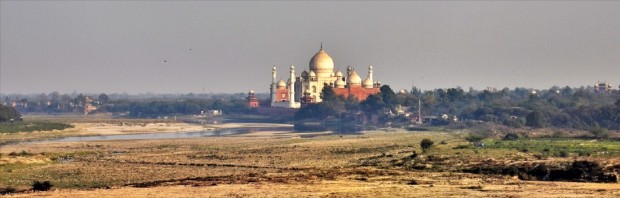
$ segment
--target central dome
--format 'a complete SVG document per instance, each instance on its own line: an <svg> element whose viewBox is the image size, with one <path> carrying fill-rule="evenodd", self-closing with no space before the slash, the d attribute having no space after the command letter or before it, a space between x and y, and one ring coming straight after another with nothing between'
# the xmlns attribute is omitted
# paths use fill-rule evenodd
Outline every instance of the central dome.
<svg viewBox="0 0 620 198"><path fill-rule="evenodd" d="M311 59L309 63L309 69L316 72L317 73L323 73L328 72L333 73L334 64L332 58L322 49L320 49Z"/></svg>

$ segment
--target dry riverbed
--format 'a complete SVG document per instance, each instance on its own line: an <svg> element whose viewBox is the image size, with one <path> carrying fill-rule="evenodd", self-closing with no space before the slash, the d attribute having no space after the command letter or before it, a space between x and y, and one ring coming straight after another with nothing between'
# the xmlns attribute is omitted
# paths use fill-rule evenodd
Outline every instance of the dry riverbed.
<svg viewBox="0 0 620 198"><path fill-rule="evenodd" d="M580 160L586 160L599 163L604 167L612 167L620 161L616 156L602 157L540 158L534 154L505 149L454 149L460 145L466 145L462 134L457 132L410 132L399 130L377 131L354 135L315 134L306 138L300 138L304 133L284 132L252 132L236 136L178 139L71 142L56 142L21 145L9 145L0 147L0 175L0 189L11 188L20 193L7 195L11 197L31 197L35 196L56 197L289 197L489 197L620 197L620 183L608 183L523 181L516 176L496 174L473 174L459 170L491 162L504 164L527 163L562 163ZM34 180L39 181L50 181L54 186L52 191L32 192L28 190ZM436 144L428 152L422 153L418 143L424 138L431 138ZM256 124L227 124L218 127L248 127Z"/></svg>

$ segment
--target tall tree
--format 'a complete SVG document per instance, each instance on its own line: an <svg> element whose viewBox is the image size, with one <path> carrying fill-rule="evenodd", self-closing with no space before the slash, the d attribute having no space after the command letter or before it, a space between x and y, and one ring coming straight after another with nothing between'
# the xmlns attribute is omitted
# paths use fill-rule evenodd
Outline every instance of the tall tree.
<svg viewBox="0 0 620 198"><path fill-rule="evenodd" d="M109 102L109 98L107 94L103 93L102 93L98 96L98 100L103 103L107 103Z"/></svg>
<svg viewBox="0 0 620 198"><path fill-rule="evenodd" d="M21 116L21 115L15 108L2 105L1 103L0 106L0 123L5 122L7 122L11 120L20 120Z"/></svg>
<svg viewBox="0 0 620 198"><path fill-rule="evenodd" d="M397 98L395 92L391 89L389 85L384 85L380 87L380 92L383 102L386 106L391 108L398 104Z"/></svg>
<svg viewBox="0 0 620 198"><path fill-rule="evenodd" d="M372 94L367 97L366 100L362 101L360 104L360 105L364 111L371 113L377 112L382 109L385 105L384 101L381 94Z"/></svg>
<svg viewBox="0 0 620 198"><path fill-rule="evenodd" d="M532 127L538 128L542 128L545 127L546 123L546 118L544 114L540 111L536 110L527 115L526 118L526 125Z"/></svg>
<svg viewBox="0 0 620 198"><path fill-rule="evenodd" d="M324 86L322 90L320 95L321 99L325 102L334 102L342 99L341 98L341 97L334 92L332 88L333 87L328 86Z"/></svg>

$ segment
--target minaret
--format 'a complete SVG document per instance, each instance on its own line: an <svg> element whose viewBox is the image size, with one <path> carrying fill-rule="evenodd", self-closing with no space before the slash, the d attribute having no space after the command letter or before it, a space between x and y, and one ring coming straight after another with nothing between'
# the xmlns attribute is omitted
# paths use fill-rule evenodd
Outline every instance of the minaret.
<svg viewBox="0 0 620 198"><path fill-rule="evenodd" d="M295 97L294 99L295 91L294 89L295 85L295 76L294 67L295 66L291 65L290 69L289 94L289 106L290 108L294 108L295 106Z"/></svg>
<svg viewBox="0 0 620 198"><path fill-rule="evenodd" d="M352 74L353 68L350 66L348 66L347 69L347 78Z"/></svg>
<svg viewBox="0 0 620 198"><path fill-rule="evenodd" d="M371 64L368 69L368 77L373 84L374 84L373 77L373 68Z"/></svg>
<svg viewBox="0 0 620 198"><path fill-rule="evenodd" d="M271 100L272 104L276 102L276 68L274 64L274 67L272 69L272 76L271 93Z"/></svg>

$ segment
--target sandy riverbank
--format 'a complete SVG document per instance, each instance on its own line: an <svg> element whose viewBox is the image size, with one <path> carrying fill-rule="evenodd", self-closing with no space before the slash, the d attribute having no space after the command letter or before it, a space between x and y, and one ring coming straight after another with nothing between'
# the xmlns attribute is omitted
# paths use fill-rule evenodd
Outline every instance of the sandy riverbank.
<svg viewBox="0 0 620 198"><path fill-rule="evenodd" d="M95 123L72 123L75 127L71 129L66 129L67 132L75 132L71 134L78 135L113 135L124 134L147 133L158 133L181 132L185 132L202 131L208 129L203 126L185 123L156 123L134 124L129 123L117 124Z"/></svg>
<svg viewBox="0 0 620 198"><path fill-rule="evenodd" d="M0 133L0 143L5 142L22 141L29 140L64 137L77 136L92 136L115 135L141 134L152 133L166 133L189 132L211 131L213 130L233 128L268 128L291 127L293 125L285 124L259 123L241 123L211 124L203 124L179 122L162 120L140 119L106 119L97 121L77 119L72 121L62 120L65 123L69 123L75 127L62 130L9 133Z"/></svg>
<svg viewBox="0 0 620 198"><path fill-rule="evenodd" d="M165 123L128 123L118 124L96 123L72 123L76 127L71 129L66 129L67 132L75 131L71 134L80 135L115 135L126 134L149 133L163 133L186 132L193 132L214 130L232 128L251 128L274 127L291 127L291 125L285 124L259 123L230 123L214 125L205 125L177 122L179 123Z"/></svg>

